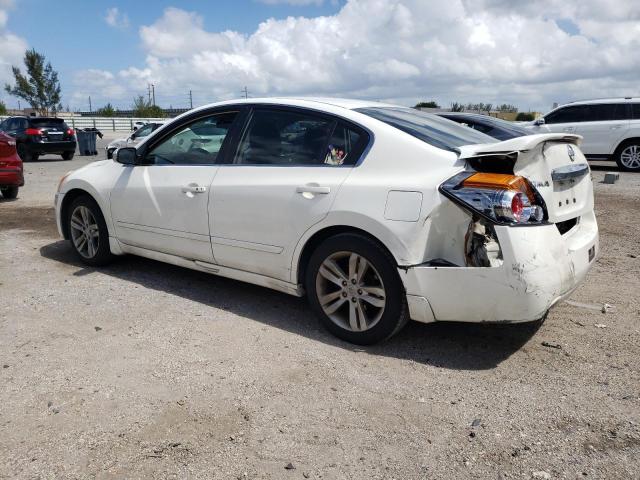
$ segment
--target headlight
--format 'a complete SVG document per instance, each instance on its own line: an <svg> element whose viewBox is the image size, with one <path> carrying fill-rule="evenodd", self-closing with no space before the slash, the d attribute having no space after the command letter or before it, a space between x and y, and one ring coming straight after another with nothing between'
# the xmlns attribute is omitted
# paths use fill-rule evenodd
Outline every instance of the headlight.
<svg viewBox="0 0 640 480"><path fill-rule="evenodd" d="M440 189L443 194L467 209L478 214L494 223L512 225L541 224L547 217L546 206L541 196L524 177L507 174L462 172L444 182Z"/></svg>

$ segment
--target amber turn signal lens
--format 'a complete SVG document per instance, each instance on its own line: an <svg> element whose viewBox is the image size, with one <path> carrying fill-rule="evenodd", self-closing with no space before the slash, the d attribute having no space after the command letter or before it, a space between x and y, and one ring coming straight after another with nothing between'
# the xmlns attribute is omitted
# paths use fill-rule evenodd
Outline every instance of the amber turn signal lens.
<svg viewBox="0 0 640 480"><path fill-rule="evenodd" d="M482 188L500 190L518 191L524 193L532 204L535 200L535 195L530 185L524 177L507 174L491 173L475 173L462 182L462 187L473 188Z"/></svg>

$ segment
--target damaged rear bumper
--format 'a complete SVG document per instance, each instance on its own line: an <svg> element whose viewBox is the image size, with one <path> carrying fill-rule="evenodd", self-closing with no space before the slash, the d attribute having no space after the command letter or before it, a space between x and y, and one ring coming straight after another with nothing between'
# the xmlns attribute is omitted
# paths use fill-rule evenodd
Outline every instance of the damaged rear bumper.
<svg viewBox="0 0 640 480"><path fill-rule="evenodd" d="M581 217L579 223L563 235L554 224L528 227L495 226L495 230L502 250L503 264L495 267L452 267L414 266L398 270L406 289L411 318L422 322L439 321L499 322L511 323L533 321L542 318L553 305L569 295L583 280L599 252L598 230L594 212Z"/></svg>

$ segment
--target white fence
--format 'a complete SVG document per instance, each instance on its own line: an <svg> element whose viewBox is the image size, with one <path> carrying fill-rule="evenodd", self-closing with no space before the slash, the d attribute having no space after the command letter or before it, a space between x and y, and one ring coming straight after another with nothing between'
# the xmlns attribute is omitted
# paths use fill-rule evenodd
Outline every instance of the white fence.
<svg viewBox="0 0 640 480"><path fill-rule="evenodd" d="M75 129L91 128L96 128L101 131L132 131L134 126L135 122L141 122L145 123L157 121L167 121L167 118L135 118L103 117L62 117L68 126ZM0 121L8 117L0 117Z"/></svg>

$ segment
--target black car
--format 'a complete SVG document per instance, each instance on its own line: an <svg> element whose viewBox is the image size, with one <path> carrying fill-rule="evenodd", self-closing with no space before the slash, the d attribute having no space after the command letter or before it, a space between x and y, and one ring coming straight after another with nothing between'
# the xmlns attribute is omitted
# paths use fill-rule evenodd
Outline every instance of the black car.
<svg viewBox="0 0 640 480"><path fill-rule="evenodd" d="M468 113L448 112L436 113L437 115L467 126L502 141L521 136L531 135L532 132L514 123L486 115Z"/></svg>
<svg viewBox="0 0 640 480"><path fill-rule="evenodd" d="M64 160L72 160L76 149L75 132L61 118L16 116L5 119L0 125L0 130L15 138L17 151L23 161L37 160L40 155L49 154L60 154Z"/></svg>

